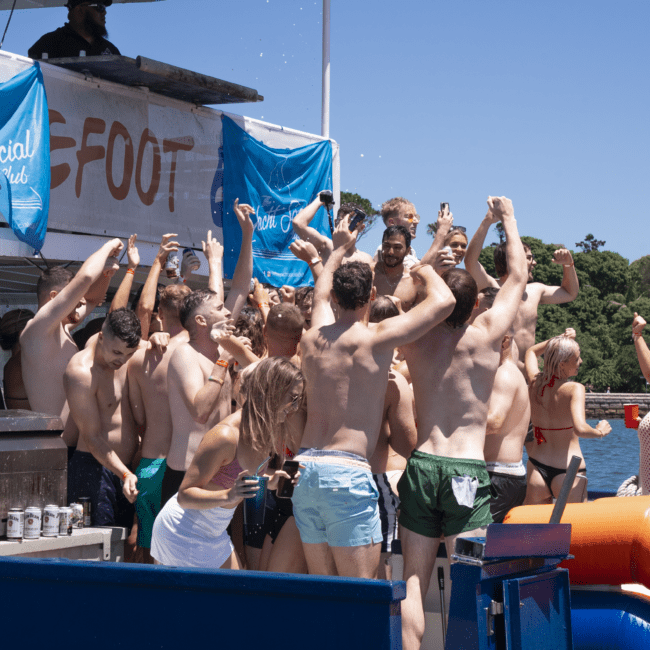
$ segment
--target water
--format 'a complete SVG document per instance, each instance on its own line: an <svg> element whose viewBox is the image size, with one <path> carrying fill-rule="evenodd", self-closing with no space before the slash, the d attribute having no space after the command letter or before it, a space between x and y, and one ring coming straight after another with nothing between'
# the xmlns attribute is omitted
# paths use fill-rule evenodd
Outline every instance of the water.
<svg viewBox="0 0 650 650"><path fill-rule="evenodd" d="M623 481L639 472L639 442L636 430L625 428L624 420L609 419L612 430L609 435L601 439L580 439L580 446L586 462L588 481L588 489L598 491L616 491ZM598 420L586 420L594 428ZM524 464L527 459L524 450Z"/></svg>

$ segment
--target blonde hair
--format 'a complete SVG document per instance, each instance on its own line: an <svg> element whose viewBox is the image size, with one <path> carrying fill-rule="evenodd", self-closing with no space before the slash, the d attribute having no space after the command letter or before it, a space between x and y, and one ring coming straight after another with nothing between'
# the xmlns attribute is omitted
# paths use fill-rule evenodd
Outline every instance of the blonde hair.
<svg viewBox="0 0 650 650"><path fill-rule="evenodd" d="M241 420L240 441L257 451L269 454L282 453L282 441L285 437L285 428L279 419L279 409L291 386L297 380L302 380L304 389L304 379L300 370L284 357L270 357L258 363L252 372L247 373L240 388L244 401Z"/></svg>
<svg viewBox="0 0 650 650"><path fill-rule="evenodd" d="M543 370L539 372L534 381L535 397L539 398L541 392L545 386L549 385L554 376L562 380L568 379L562 367L563 364L571 359L572 356L580 353L580 347L576 340L563 335L550 339L543 355L544 359L544 365Z"/></svg>
<svg viewBox="0 0 650 650"><path fill-rule="evenodd" d="M402 210L409 210L416 214L416 209L412 202L402 197L395 197L383 203L381 209L381 215L384 222L386 225L388 219L398 217Z"/></svg>

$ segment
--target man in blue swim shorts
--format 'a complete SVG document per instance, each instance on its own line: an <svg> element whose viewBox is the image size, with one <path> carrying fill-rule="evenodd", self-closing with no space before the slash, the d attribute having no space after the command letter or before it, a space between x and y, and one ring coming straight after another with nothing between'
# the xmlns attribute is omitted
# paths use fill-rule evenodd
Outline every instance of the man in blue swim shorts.
<svg viewBox="0 0 650 650"><path fill-rule="evenodd" d="M487 201L494 219L503 222L509 263L509 275L494 300L493 306L469 323L478 295L477 284L467 271L453 268L453 262L441 254L434 264L456 299L456 305L450 316L413 343L402 347L412 378L418 422L418 442L398 486L401 503L400 524L407 596L402 605L403 649L411 650L420 648L425 626L423 602L428 590L441 536L445 535L448 557L453 553L456 537L484 534L485 528L492 520L490 509L490 481L484 458L484 452L489 400L501 356L501 343L513 324L526 286L527 274L525 254L518 233L511 201L503 197L490 197Z"/></svg>
<svg viewBox="0 0 650 650"><path fill-rule="evenodd" d="M306 380L308 412L301 452L296 458L303 465L302 474L293 496L294 514L304 548L310 574L334 575L369 578L377 577L381 549L382 533L377 503L378 493L367 459L376 446L382 421L390 366L394 348L417 339L452 312L454 304L452 293L430 266L415 267L410 273L422 300L407 313L388 319L370 330L367 325L371 301L375 295L372 270L368 264L355 261L340 266L345 254L356 242L358 231L349 232L349 217L344 217L333 234L334 249L317 280L313 299L312 328L302 337L302 367ZM330 299L337 305L338 319L334 314ZM312 268L317 272L321 262L312 262Z"/></svg>

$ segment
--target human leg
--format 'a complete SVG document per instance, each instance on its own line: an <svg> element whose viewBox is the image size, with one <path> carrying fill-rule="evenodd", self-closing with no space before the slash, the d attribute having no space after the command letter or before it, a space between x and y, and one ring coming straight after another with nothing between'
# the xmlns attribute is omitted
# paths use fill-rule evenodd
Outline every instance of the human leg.
<svg viewBox="0 0 650 650"><path fill-rule="evenodd" d="M429 588L431 574L433 570L440 542L440 538L433 538L421 535L402 526L401 533L402 551L404 563L404 569L403 578L406 583L406 598L401 605L403 646L404 650L419 650L425 629L424 600Z"/></svg>
<svg viewBox="0 0 650 650"><path fill-rule="evenodd" d="M334 576L338 575L333 556L327 543L320 543L316 544L303 542L302 543L309 574L314 575L329 575Z"/></svg>
<svg viewBox="0 0 650 650"><path fill-rule="evenodd" d="M544 504L548 504L552 503L552 494L543 477L539 470L531 463L529 458L527 466L527 490L524 505Z"/></svg>
<svg viewBox="0 0 650 650"><path fill-rule="evenodd" d="M377 578L381 549L381 543L370 543L362 546L344 547L330 547L336 568L337 574L340 576L373 579Z"/></svg>
<svg viewBox="0 0 650 650"><path fill-rule="evenodd" d="M268 571L288 573L298 573L302 574L307 573L307 563L301 541L299 532L294 517L290 517L285 523L279 533L275 541L272 545L267 567Z"/></svg>

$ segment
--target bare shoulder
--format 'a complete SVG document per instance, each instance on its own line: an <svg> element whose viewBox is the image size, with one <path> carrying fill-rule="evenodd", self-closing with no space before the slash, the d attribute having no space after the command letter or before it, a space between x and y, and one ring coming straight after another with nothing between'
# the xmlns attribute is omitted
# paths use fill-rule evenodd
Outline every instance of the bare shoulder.
<svg viewBox="0 0 650 650"><path fill-rule="evenodd" d="M67 382L80 386L89 386L92 382L92 357L89 349L85 349L72 356L65 370L64 377Z"/></svg>
<svg viewBox="0 0 650 650"><path fill-rule="evenodd" d="M145 360L145 356L147 351L145 347L140 346L128 363L128 369L131 371L138 370L142 369Z"/></svg>
<svg viewBox="0 0 650 650"><path fill-rule="evenodd" d="M375 261L373 257L367 253L359 250L357 250L351 259L369 264L373 269L375 265Z"/></svg>
<svg viewBox="0 0 650 650"><path fill-rule="evenodd" d="M561 386L558 393L562 393L571 397L571 398L584 399L586 392L584 385L578 382L572 382L568 382Z"/></svg>
<svg viewBox="0 0 650 650"><path fill-rule="evenodd" d="M233 416L230 416L216 425L206 433L204 442L214 448L219 448L227 452L232 452L234 458L239 440L239 426L236 426L231 420Z"/></svg>

